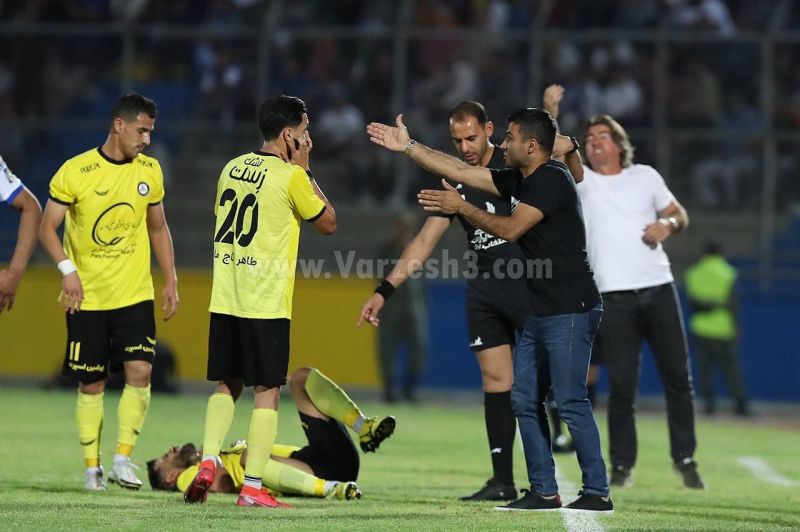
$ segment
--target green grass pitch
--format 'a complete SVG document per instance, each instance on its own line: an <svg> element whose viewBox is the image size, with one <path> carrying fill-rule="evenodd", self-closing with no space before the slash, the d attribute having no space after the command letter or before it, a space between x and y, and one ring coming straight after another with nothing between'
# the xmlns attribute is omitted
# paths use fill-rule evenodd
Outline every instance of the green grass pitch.
<svg viewBox="0 0 800 532"><path fill-rule="evenodd" d="M236 507L234 495L211 495L208 505L186 506L178 493L153 492L147 486L137 493L111 486L104 494L83 492L83 463L74 425L74 393L2 389L0 393L0 529L38 530L344 530L565 530L562 513L541 514L494 512L492 504L460 504L456 498L477 489L489 477L490 468L480 400L468 405L425 404L415 407L366 403L361 405L368 415L391 413L399 419L396 432L375 454L363 455L359 483L365 496L359 501L334 501L300 498L283 499L295 504L291 510L271 510ZM596 524L607 530L800 530L800 430L768 426L762 423L700 420L698 460L708 488L704 493L685 489L670 468L665 420L660 414L639 416L640 451L634 487L614 490L615 515L597 518ZM201 441L205 399L203 395L169 396L155 395L133 460L140 464L162 453L169 445ZM736 462L741 455L757 455L766 461L777 473L798 483L794 489L760 480ZM280 409L279 443L301 444L305 440L290 398L284 397ZM107 392L103 455L109 463L115 446L117 393ZM251 402L244 395L228 440L245 437ZM564 477L579 487L579 471L573 454L556 458ZM520 443L515 453L516 486L527 487ZM600 412L601 432L605 440L604 413ZM566 503L576 495L562 490ZM144 466L139 475L147 484Z"/></svg>

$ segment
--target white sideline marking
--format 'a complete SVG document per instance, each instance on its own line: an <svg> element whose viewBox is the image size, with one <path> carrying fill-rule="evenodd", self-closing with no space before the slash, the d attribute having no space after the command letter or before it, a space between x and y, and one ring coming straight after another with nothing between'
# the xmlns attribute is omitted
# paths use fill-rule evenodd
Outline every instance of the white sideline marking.
<svg viewBox="0 0 800 532"><path fill-rule="evenodd" d="M570 532L604 532L605 530L596 519L594 515L586 513L566 511L562 511L562 517L566 530ZM562 503L572 502L578 490L576 486L563 475L560 469L556 466L556 479L559 486L559 493L569 493L570 497L569 501L562 499Z"/></svg>
<svg viewBox="0 0 800 532"><path fill-rule="evenodd" d="M793 487L798 485L798 482L783 476L772 469L768 463L760 457L754 456L741 456L736 460L739 464L750 471L754 476L763 481L787 487Z"/></svg>

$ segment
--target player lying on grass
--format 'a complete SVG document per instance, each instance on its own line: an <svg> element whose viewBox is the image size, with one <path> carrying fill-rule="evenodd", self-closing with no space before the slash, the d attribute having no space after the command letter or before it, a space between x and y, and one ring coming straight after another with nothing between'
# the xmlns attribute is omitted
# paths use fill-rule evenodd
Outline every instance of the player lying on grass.
<svg viewBox="0 0 800 532"><path fill-rule="evenodd" d="M263 484L273 493L334 498L344 500L360 498L361 492L356 483L359 467L359 455L348 433L347 427L358 433L362 452L374 452L383 440L393 433L395 426L395 417L365 417L359 408L342 389L317 369L304 367L297 370L290 376L288 383L309 443L304 447L274 444L263 474ZM173 447L160 458L148 462L149 479L153 489L185 492L184 497L185 502L206 502L207 492L238 493L242 486L247 455L246 442L241 440L219 454L222 467L216 467L213 482L207 491L200 492L191 485L202 456L193 443Z"/></svg>

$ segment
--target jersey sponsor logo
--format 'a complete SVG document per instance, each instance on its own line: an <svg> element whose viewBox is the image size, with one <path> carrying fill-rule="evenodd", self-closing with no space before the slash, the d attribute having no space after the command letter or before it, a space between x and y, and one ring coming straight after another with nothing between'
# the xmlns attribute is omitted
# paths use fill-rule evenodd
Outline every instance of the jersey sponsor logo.
<svg viewBox="0 0 800 532"><path fill-rule="evenodd" d="M260 191L260 189L265 179L267 171L266 169L261 170L257 170L250 168L241 168L235 164L229 171L230 179L250 184L257 184L256 188L256 192Z"/></svg>
<svg viewBox="0 0 800 532"><path fill-rule="evenodd" d="M147 161L139 157L138 156L136 160L137 160L139 164L148 168L154 168L154 166L152 161Z"/></svg>
<svg viewBox="0 0 800 532"><path fill-rule="evenodd" d="M480 251L485 250L508 243L503 239L490 234L480 229L475 229L470 243L474 251Z"/></svg>
<svg viewBox="0 0 800 532"><path fill-rule="evenodd" d="M470 347L475 347L482 346L483 344L482 338L479 336L473 340L470 344Z"/></svg>
<svg viewBox="0 0 800 532"><path fill-rule="evenodd" d="M109 191L109 189L107 189L103 191L97 190L94 191L97 195L102 197L103 196L107 195Z"/></svg>
<svg viewBox="0 0 800 532"><path fill-rule="evenodd" d="M491 214L495 214L496 213L496 209L494 204L490 202L485 202L486 207L486 211Z"/></svg>
<svg viewBox="0 0 800 532"><path fill-rule="evenodd" d="M126 237L139 225L134 219L135 211L134 207L130 204L125 202L121 202L111 206L98 216L92 230L92 238L95 243L100 246L114 246L118 244Z"/></svg>
<svg viewBox="0 0 800 532"><path fill-rule="evenodd" d="M88 165L81 167L79 171L80 171L81 174L87 174L92 172L100 168L100 162L95 162Z"/></svg>
<svg viewBox="0 0 800 532"><path fill-rule="evenodd" d="M146 196L149 192L150 190L150 186L145 182L140 182L137 187L137 189L138 193L142 196Z"/></svg>

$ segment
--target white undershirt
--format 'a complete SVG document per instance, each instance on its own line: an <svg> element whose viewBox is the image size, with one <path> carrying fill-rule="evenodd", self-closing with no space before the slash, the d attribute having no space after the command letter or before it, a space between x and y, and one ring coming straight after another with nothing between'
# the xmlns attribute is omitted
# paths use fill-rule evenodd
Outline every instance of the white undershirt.
<svg viewBox="0 0 800 532"><path fill-rule="evenodd" d="M642 241L645 226L657 220L659 212L671 204L675 199L659 173L650 166L636 164L623 169L620 174L610 175L598 174L585 166L583 180L577 187L581 200L587 236L587 249L590 262L600 292L640 289L669 283L673 281L669 260L661 244L652 249Z"/></svg>

